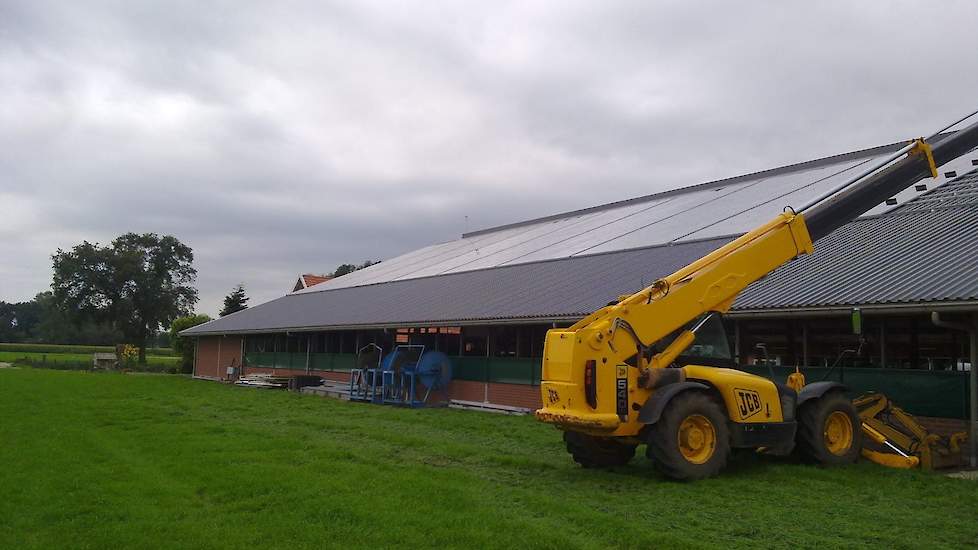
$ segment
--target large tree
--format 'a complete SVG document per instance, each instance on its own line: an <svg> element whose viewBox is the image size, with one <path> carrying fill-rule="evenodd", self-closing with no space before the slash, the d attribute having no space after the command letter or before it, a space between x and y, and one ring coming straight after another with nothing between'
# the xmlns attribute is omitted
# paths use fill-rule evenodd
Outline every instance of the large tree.
<svg viewBox="0 0 978 550"><path fill-rule="evenodd" d="M243 284L238 284L232 291L231 293L224 298L224 304L219 316L222 317L248 308L247 303L249 299L244 290Z"/></svg>
<svg viewBox="0 0 978 550"><path fill-rule="evenodd" d="M192 266L193 254L191 249L172 236L161 236L151 233L143 234L127 233L112 241L111 246L104 247L86 241L67 251L59 250L53 255L54 279L52 285L55 297L61 308L75 319L90 319L110 323L118 329L128 341L139 346L139 362L144 365L146 341L163 326L168 326L178 317L188 315L197 301L197 290L192 286L196 278L196 271Z"/></svg>

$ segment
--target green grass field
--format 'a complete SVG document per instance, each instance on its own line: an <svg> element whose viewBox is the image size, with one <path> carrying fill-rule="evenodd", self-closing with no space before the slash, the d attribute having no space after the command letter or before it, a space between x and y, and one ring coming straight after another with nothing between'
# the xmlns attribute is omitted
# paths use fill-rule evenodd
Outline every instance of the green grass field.
<svg viewBox="0 0 978 550"><path fill-rule="evenodd" d="M558 432L531 419L443 409L408 410L228 386L181 377L0 368L0 548L143 548L336 547L677 548L681 547L778 548L816 547L913 548L974 548L978 543L978 483L919 472L888 470L867 463L834 471L748 455L738 457L722 477L695 483L668 482L656 475L644 457L614 472L581 470L564 453Z"/></svg>

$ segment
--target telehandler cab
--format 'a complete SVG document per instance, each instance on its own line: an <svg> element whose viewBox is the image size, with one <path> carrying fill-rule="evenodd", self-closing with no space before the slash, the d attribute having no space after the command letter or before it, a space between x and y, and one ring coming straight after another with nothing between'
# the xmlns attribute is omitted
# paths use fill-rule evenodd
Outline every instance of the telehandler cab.
<svg viewBox="0 0 978 550"><path fill-rule="evenodd" d="M541 383L542 408L535 412L537 419L563 429L567 450L583 467L607 467L627 464L641 444L647 445L647 454L663 474L674 479L698 479L716 475L725 465L732 448L764 448L776 454L798 450L806 459L829 466L855 462L862 449L861 420L843 385L833 381L806 384L800 372L792 375L785 385L734 369L720 316L729 309L740 292L790 260L813 251L813 242L927 176L937 177L937 168L978 146L978 122L950 134L941 133L975 115L977 111L928 137L914 140L882 163L795 211L789 206L776 218L630 296L624 296L566 328L550 330L546 336Z"/></svg>

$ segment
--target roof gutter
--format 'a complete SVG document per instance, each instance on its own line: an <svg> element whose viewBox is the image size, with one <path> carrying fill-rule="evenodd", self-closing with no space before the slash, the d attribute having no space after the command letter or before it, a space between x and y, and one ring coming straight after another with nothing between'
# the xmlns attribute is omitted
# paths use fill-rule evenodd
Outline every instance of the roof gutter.
<svg viewBox="0 0 978 550"><path fill-rule="evenodd" d="M379 330L392 328L519 325L547 323L573 323L582 318L584 314L576 315L568 314L531 317L519 317L488 319L446 320L330 325L277 327L237 330L211 330L194 331L190 328L180 334L188 337L224 335L315 332L335 330ZM725 314L726 317L740 319L763 318L817 317L842 316L849 315L853 307L858 307L867 315L928 314L934 311L949 312L978 312L978 300L934 303L865 305L861 304L818 307L771 309L757 309L733 310Z"/></svg>
<svg viewBox="0 0 978 550"><path fill-rule="evenodd" d="M258 329L181 332L182 336L194 337L199 336L213 336L237 334L301 333L334 330L377 330L395 328L434 327L448 327L500 325L519 325L549 323L572 323L582 318L584 314L579 315L565 315L538 317L525 317L490 319L449 320L359 324L309 326L279 327Z"/></svg>

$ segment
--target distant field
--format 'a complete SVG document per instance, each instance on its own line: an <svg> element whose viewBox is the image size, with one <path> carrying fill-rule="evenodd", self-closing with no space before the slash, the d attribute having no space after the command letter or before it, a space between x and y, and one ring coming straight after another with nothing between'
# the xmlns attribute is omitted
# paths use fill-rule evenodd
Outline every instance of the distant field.
<svg viewBox="0 0 978 550"><path fill-rule="evenodd" d="M41 364L48 363L52 366L63 365L92 365L93 352L85 353L54 353L11 351L0 351L0 362ZM147 355L147 364L151 366L169 367L176 366L181 358L174 356L159 356Z"/></svg>
<svg viewBox="0 0 978 550"><path fill-rule="evenodd" d="M4 548L186 548L454 547L469 548L971 548L978 546L978 483L921 472L892 470L865 463L842 469L825 469L747 454L738 457L722 477L694 483L669 482L656 475L644 457L617 471L585 471L574 464L562 449L559 432L532 419L444 409L408 410L236 387L178 377L24 369L0 369L0 546Z"/></svg>
<svg viewBox="0 0 978 550"><path fill-rule="evenodd" d="M70 345L44 344L0 343L0 352L54 353L75 354L91 354L97 352L114 352L115 348L111 346L92 346ZM162 356L176 356L171 348L147 348L147 355Z"/></svg>

